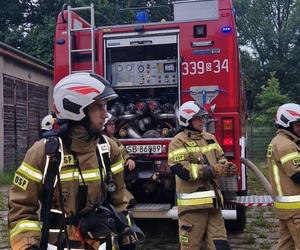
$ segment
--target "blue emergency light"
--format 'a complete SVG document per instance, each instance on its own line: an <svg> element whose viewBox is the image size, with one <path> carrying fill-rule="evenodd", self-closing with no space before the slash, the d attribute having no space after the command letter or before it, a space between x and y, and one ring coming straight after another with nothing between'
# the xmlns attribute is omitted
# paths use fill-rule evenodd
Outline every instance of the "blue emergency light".
<svg viewBox="0 0 300 250"><path fill-rule="evenodd" d="M141 10L139 11L137 11L136 14L136 22L139 23L147 23L149 20L149 16L147 12L148 11Z"/></svg>
<svg viewBox="0 0 300 250"><path fill-rule="evenodd" d="M224 33L228 33L232 31L230 30L232 30L230 26L224 26L223 28L222 26L222 32Z"/></svg>

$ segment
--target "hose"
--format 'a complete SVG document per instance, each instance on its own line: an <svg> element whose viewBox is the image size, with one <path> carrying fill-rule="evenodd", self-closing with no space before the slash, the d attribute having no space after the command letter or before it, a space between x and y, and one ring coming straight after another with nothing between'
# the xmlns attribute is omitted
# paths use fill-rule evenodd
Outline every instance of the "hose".
<svg viewBox="0 0 300 250"><path fill-rule="evenodd" d="M272 196L272 189L270 184L268 180L267 179L257 167L256 165L249 160L242 157L240 158L242 163L246 165L254 174L259 180L268 194Z"/></svg>

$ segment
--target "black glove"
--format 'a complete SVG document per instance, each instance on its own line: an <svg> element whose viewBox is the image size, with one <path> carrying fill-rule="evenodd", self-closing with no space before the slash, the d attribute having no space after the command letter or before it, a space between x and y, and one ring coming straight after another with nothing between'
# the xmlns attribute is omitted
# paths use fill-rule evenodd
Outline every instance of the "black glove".
<svg viewBox="0 0 300 250"><path fill-rule="evenodd" d="M213 168L209 165L204 164L203 167L203 179L208 180L210 180L214 178L215 176L213 170Z"/></svg>
<svg viewBox="0 0 300 250"><path fill-rule="evenodd" d="M180 178L186 181L188 181L190 178L190 172L185 168L184 168L182 164L178 163L170 167L171 171L173 175L177 175Z"/></svg>
<svg viewBox="0 0 300 250"><path fill-rule="evenodd" d="M112 234L112 229L114 226L114 220L111 216L111 211L107 208L103 206L99 206L97 207L92 209L88 214L88 215L80 219L79 226L79 230L82 237L88 239L94 239L98 240L103 239Z"/></svg>

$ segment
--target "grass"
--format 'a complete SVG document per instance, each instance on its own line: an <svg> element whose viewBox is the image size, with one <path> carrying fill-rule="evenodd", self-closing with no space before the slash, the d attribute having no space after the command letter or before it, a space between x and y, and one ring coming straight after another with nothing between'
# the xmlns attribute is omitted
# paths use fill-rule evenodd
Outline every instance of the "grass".
<svg viewBox="0 0 300 250"><path fill-rule="evenodd" d="M6 171L0 172L0 186L3 185L11 185L12 183L15 171L11 171L13 170L9 171Z"/></svg>
<svg viewBox="0 0 300 250"><path fill-rule="evenodd" d="M259 180L253 173L250 169L247 169L247 177L248 193L251 194L256 194L256 195L260 194L264 194L268 193L264 190L262 185ZM268 180L268 171L267 164L264 162L259 162L253 161L253 162L264 175Z"/></svg>
<svg viewBox="0 0 300 250"><path fill-rule="evenodd" d="M8 232L7 225L1 217L0 218L0 248L3 244L5 245L9 244L6 242L8 238ZM1 192L0 195L0 211L1 211L5 209L5 205L4 196Z"/></svg>
<svg viewBox="0 0 300 250"><path fill-rule="evenodd" d="M268 227L269 225L266 221L262 213L264 211L260 211L260 214L253 223L257 226L260 227Z"/></svg>

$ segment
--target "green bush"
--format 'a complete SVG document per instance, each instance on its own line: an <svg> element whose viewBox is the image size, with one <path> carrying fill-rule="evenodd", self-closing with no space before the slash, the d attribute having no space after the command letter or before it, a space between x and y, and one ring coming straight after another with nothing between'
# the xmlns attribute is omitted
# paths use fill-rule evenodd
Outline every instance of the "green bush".
<svg viewBox="0 0 300 250"><path fill-rule="evenodd" d="M13 180L14 175L14 171L2 171L4 172L0 172L0 185L11 185Z"/></svg>
<svg viewBox="0 0 300 250"><path fill-rule="evenodd" d="M275 72L272 72L270 77L268 80L266 85L262 87L262 91L257 97L258 102L257 105L257 110L254 114L253 121L257 124L263 124L265 125L272 124L274 118L277 110L279 106L283 104L291 101L290 97L287 95L282 94L281 91L278 79L275 76Z"/></svg>

